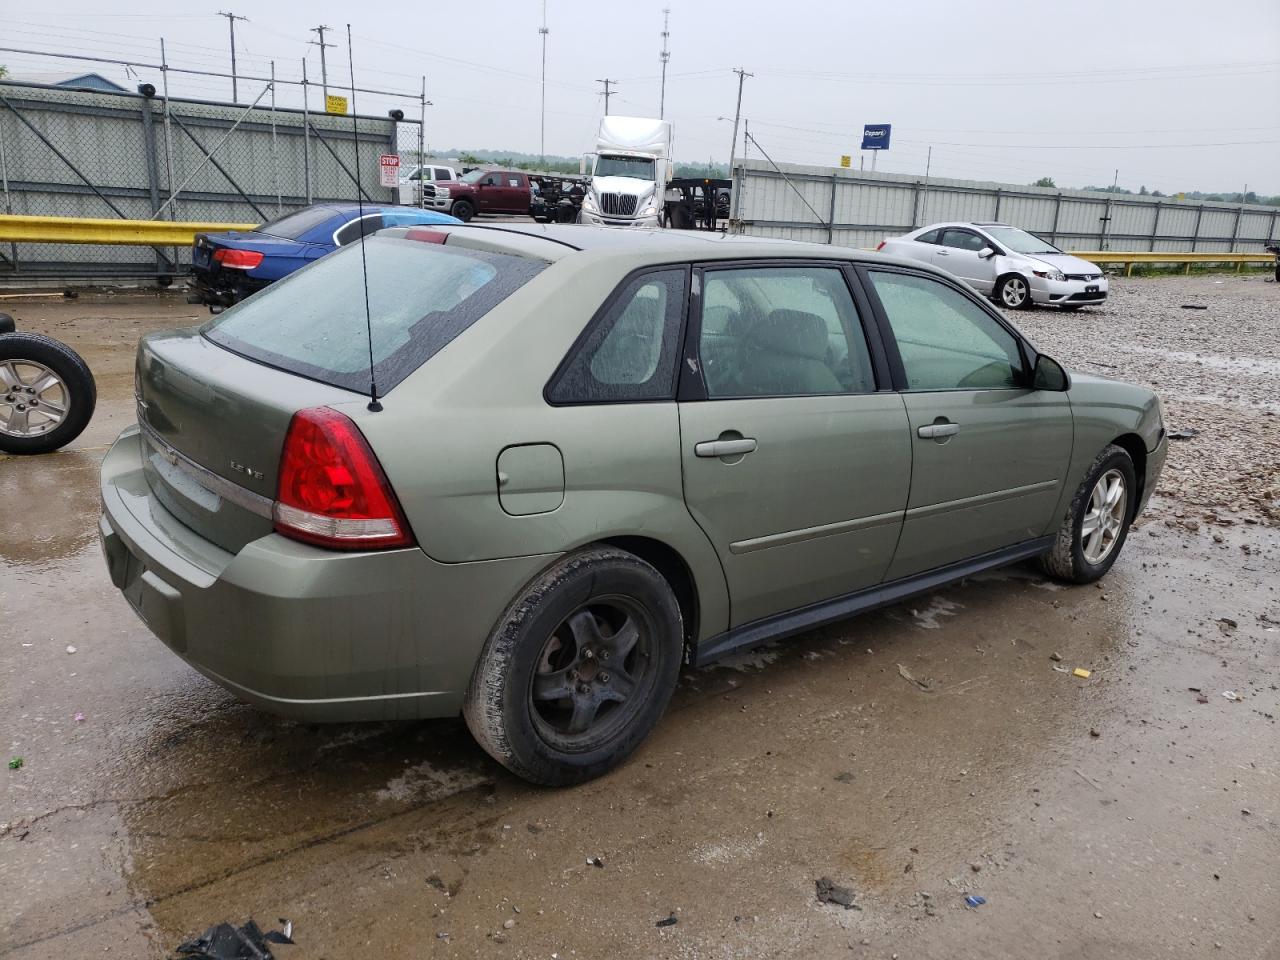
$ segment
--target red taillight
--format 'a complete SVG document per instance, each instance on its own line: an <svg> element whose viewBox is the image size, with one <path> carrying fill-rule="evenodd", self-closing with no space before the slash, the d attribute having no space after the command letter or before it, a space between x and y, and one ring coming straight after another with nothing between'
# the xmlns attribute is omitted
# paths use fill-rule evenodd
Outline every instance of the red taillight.
<svg viewBox="0 0 1280 960"><path fill-rule="evenodd" d="M249 270L256 268L264 260L264 254L258 251L222 248L218 248L213 255L213 260L227 268Z"/></svg>
<svg viewBox="0 0 1280 960"><path fill-rule="evenodd" d="M886 242L887 241L881 241L875 249L877 250L875 251L880 251L884 246Z"/></svg>
<svg viewBox="0 0 1280 960"><path fill-rule="evenodd" d="M330 408L318 407L295 412L286 436L280 464L277 501L274 510L276 531L286 536L332 549L365 550L410 546L415 541L389 483L364 437L348 417Z"/></svg>

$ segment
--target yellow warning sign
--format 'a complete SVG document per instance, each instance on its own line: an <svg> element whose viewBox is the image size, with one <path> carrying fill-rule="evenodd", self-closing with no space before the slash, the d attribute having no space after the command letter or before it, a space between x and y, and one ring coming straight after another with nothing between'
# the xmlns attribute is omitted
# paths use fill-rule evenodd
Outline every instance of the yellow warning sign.
<svg viewBox="0 0 1280 960"><path fill-rule="evenodd" d="M851 155L842 155L840 159L840 167L847 168L851 167Z"/></svg>
<svg viewBox="0 0 1280 960"><path fill-rule="evenodd" d="M327 95L325 98L325 112L331 114L346 115L348 107L348 101L346 97L337 95Z"/></svg>

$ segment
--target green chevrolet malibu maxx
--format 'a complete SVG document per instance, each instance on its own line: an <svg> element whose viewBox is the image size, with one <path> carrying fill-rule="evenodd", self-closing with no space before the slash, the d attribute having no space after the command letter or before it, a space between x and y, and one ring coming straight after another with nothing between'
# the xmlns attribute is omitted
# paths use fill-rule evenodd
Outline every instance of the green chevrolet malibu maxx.
<svg viewBox="0 0 1280 960"><path fill-rule="evenodd" d="M653 729L673 693L681 663L706 664L731 651L808 630L993 567L1037 556L1051 576L1076 584L1097 580L1116 562L1131 521L1152 494L1167 451L1157 396L1138 386L1065 372L968 287L932 267L837 247L684 233L528 225L386 230L300 271L197 328L146 336L136 364L137 425L122 433L103 462L101 538L112 581L159 640L203 674L260 708L313 722L463 716L483 749L520 776L548 785L581 782L619 765Z"/></svg>

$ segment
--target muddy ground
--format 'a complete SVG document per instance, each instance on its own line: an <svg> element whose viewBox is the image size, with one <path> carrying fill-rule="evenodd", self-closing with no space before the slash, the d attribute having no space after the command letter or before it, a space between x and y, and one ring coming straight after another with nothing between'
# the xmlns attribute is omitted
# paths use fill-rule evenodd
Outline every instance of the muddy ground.
<svg viewBox="0 0 1280 960"><path fill-rule="evenodd" d="M1026 564L684 676L669 715L631 762L611 776L572 791L534 789L510 777L478 751L460 722L310 727L256 713L192 671L153 640L108 582L95 539L97 465L109 440L132 419L131 358L138 334L198 318L175 298L122 297L16 303L22 327L56 335L82 351L97 374L101 398L95 421L71 449L44 458L0 460L0 737L22 768L0 771L0 958L166 957L181 940L220 920L293 921L297 947L276 947L278 958L421 957L698 957L1053 958L1280 957L1280 535L1275 508L1280 436L1280 286L1232 276L1118 281L1106 308L1065 315L1043 309L1017 317L1044 349L1070 365L1144 381L1161 389L1171 424L1201 431L1173 448L1162 492L1101 587L1058 588ZM814 881L825 876L854 890L854 909L816 902ZM1087 681L1059 671L1091 669Z"/></svg>

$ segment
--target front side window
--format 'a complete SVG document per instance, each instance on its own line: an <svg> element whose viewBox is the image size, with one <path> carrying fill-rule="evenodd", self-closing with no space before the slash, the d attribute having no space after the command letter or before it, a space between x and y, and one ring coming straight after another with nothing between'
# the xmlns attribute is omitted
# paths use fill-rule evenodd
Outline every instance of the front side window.
<svg viewBox="0 0 1280 960"><path fill-rule="evenodd" d="M857 312L842 271L835 267L805 266L711 270L705 273L699 355L708 398L817 395L875 391L875 383L869 352Z"/></svg>
<svg viewBox="0 0 1280 960"><path fill-rule="evenodd" d="M552 403L587 403L668 400L674 398L678 356L688 275L683 267L642 274L627 282L574 350L554 380L548 394Z"/></svg>
<svg viewBox="0 0 1280 960"><path fill-rule="evenodd" d="M985 240L971 231L953 228L945 230L942 235L941 244L947 247L977 252L987 245Z"/></svg>
<svg viewBox="0 0 1280 960"><path fill-rule="evenodd" d="M908 389L915 391L970 389L1013 389L1022 386L1022 361L1016 338L978 305L950 286L926 276L872 270L868 272L893 332L905 371Z"/></svg>
<svg viewBox="0 0 1280 960"><path fill-rule="evenodd" d="M481 169L477 169L465 174L460 178L461 182L473 185L477 184L480 180L486 176L487 171Z"/></svg>

